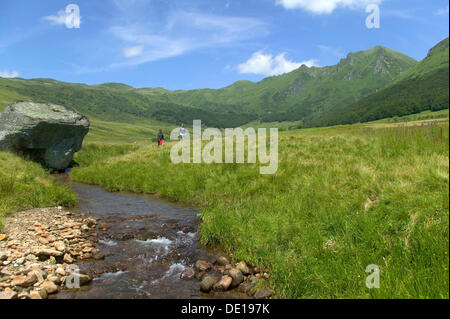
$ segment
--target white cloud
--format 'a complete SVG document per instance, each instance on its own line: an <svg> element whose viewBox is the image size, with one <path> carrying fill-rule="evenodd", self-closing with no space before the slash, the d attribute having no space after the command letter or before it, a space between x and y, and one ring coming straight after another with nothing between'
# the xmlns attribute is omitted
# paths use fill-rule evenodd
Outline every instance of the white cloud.
<svg viewBox="0 0 450 319"><path fill-rule="evenodd" d="M440 10L437 10L436 14L439 15L444 15L449 14L449 5L447 5L447 7L439 9Z"/></svg>
<svg viewBox="0 0 450 319"><path fill-rule="evenodd" d="M67 15L65 11L61 10L59 11L58 11L57 15L52 15L43 17L43 19L49 21L51 24L56 25L61 25L66 23L66 19Z"/></svg>
<svg viewBox="0 0 450 319"><path fill-rule="evenodd" d="M17 71L11 71L11 72L8 70L2 70L4 71L0 71L0 77L5 78L14 78L19 77L19 72Z"/></svg>
<svg viewBox="0 0 450 319"><path fill-rule="evenodd" d="M53 15L45 16L41 19L43 19L50 22L50 24L55 25L66 25L67 18L70 16L71 18L73 13L70 11L69 11L59 10L56 15ZM81 25L81 15L79 21Z"/></svg>
<svg viewBox="0 0 450 319"><path fill-rule="evenodd" d="M382 2L382 0L276 0L276 4L282 6L286 9L301 9L317 14L328 14L332 13L337 7L355 9L363 8L369 4L378 4Z"/></svg>
<svg viewBox="0 0 450 319"><path fill-rule="evenodd" d="M267 76L273 76L282 74L290 72L298 68L303 65L305 65L309 67L313 66L317 66L317 61L313 59L306 61L300 62L296 62L290 61L285 58L285 53L282 53L274 57L274 56L270 54L266 54L260 51L253 53L251 58L244 63L238 65L238 69L240 73L245 74L259 74Z"/></svg>
<svg viewBox="0 0 450 319"><path fill-rule="evenodd" d="M110 64L109 68L142 64L176 56L199 50L236 44L248 39L262 36L267 34L267 26L257 19L253 18L204 14L182 11L178 11L171 14L162 25L147 24L142 22L122 25L117 25L110 28L109 32L121 42L123 55L129 59L125 61L120 61Z"/></svg>
<svg viewBox="0 0 450 319"><path fill-rule="evenodd" d="M128 56L129 59L124 62L117 62L110 65L111 68L119 67L127 65L137 65L162 59L180 55L190 50L195 44L182 39L177 39L159 35L145 33L140 31L133 27L114 27L110 29L112 33L121 40L126 43L137 44L131 47L134 48L138 47L142 48L139 55L132 56Z"/></svg>
<svg viewBox="0 0 450 319"><path fill-rule="evenodd" d="M137 46L127 47L123 49L123 53L125 57L134 57L140 55L143 51L143 46L139 46L139 45Z"/></svg>

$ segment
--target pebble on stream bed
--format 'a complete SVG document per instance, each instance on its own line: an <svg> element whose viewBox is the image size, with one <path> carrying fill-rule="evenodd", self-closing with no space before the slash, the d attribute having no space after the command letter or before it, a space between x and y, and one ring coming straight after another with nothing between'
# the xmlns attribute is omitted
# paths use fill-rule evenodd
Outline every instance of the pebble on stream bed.
<svg viewBox="0 0 450 319"><path fill-rule="evenodd" d="M240 293L246 294L249 298L264 299L272 297L276 293L271 289L261 288L267 286L266 280L269 279L269 269L262 270L258 267L252 267L248 265L243 261L233 264L225 256L220 256L212 262L205 260L199 260L194 264L194 269L188 268L179 276L183 279L190 279L194 277L200 281L200 290L205 293L221 293L234 290ZM259 283L262 285L257 285Z"/></svg>
<svg viewBox="0 0 450 319"><path fill-rule="evenodd" d="M0 299L46 299L51 294L57 293L66 286L65 282L68 276L72 275L78 278L81 285L89 283L92 278L83 274L73 272L75 268L72 264L79 260L97 258L98 250L94 247L97 241L95 230L97 222L94 218L88 218L65 211L61 206L56 208L35 209L17 213L4 219L4 234L0 234Z"/></svg>
<svg viewBox="0 0 450 319"><path fill-rule="evenodd" d="M73 271L77 261L89 259L103 259L95 245L98 241L96 231L105 227L97 219L65 211L61 206L57 208L35 209L17 213L4 219L4 234L0 234L0 299L44 299L66 288L66 281L70 284L70 278L77 277L81 286L90 283L92 277ZM205 260L198 260L192 268L186 268L180 276L183 279L200 280L200 290L205 293L216 294L237 293L252 298L264 299L269 298L276 293L268 288L269 270L247 265L244 261L232 264L227 257L221 256L217 258L210 256Z"/></svg>

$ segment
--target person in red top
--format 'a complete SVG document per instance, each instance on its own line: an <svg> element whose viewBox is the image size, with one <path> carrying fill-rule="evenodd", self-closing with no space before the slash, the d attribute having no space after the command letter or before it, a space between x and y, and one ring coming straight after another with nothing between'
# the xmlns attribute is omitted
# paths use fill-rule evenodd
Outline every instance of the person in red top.
<svg viewBox="0 0 450 319"><path fill-rule="evenodd" d="M163 136L162 130L159 130L158 137L157 135L158 146L162 146L163 144L164 138L164 134Z"/></svg>

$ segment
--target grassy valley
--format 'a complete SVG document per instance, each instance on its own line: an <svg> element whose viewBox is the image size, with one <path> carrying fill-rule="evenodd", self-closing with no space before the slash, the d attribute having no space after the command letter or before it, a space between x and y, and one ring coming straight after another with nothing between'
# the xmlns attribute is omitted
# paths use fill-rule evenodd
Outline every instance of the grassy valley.
<svg viewBox="0 0 450 319"><path fill-rule="evenodd" d="M139 127L121 126L112 129L112 134L101 134L93 129L82 150L74 158L79 166L72 171L72 179L82 182L100 185L111 191L127 190L142 193L157 193L166 198L202 207L201 241L207 245L220 246L236 258L271 268L270 284L281 298L448 298L448 279L449 163L448 111L424 112L414 118L410 116L364 124L285 131L280 133L280 168L274 176L260 176L258 165L172 164L169 157L170 143L161 149L153 145L134 144L128 137L139 139ZM1 198L0 215L28 208L60 205L71 206L76 202L71 190L56 183L39 165L10 154L0 153L1 176L0 191ZM381 289L369 290L365 289L365 267L371 263L381 267ZM107 123L95 123L100 127Z"/></svg>
<svg viewBox="0 0 450 319"><path fill-rule="evenodd" d="M157 193L167 198L203 207L201 233L201 241L208 245L218 245L233 254L234 258L271 268L271 284L276 289L278 297L291 298L448 298L449 279L448 236L449 207L448 120L440 124L415 122L408 126L380 123L299 130L283 132L280 137L280 168L274 176L261 176L257 165L172 164L169 156L170 146L162 149L155 146L109 146L102 144L87 145L76 157L81 166L74 170L72 176L77 181L98 184L112 191L127 190L136 192ZM381 267L381 289L369 290L365 287L366 267L370 263Z"/></svg>

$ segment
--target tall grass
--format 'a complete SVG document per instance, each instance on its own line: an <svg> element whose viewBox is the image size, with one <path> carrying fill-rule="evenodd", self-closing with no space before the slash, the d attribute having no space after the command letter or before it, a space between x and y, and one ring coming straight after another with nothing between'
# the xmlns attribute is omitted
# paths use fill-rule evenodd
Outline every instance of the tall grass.
<svg viewBox="0 0 450 319"><path fill-rule="evenodd" d="M6 214L15 212L21 210L42 207L56 206L60 205L65 206L74 206L76 198L74 194L69 187L61 185L51 178L45 170L38 164L26 161L12 154L0 152L0 230L2 226L2 219Z"/></svg>
<svg viewBox="0 0 450 319"><path fill-rule="evenodd" d="M74 159L75 163L80 166L84 167L90 165L101 163L105 160L110 158L130 153L140 148L136 145L126 144L110 144L112 145L97 143L85 143L83 146L83 151L75 154Z"/></svg>
<svg viewBox="0 0 450 319"><path fill-rule="evenodd" d="M260 176L258 165L172 164L169 157L169 148L143 147L129 154L114 157L106 156L101 160L73 171L72 177L79 181L99 184L110 190L129 190L139 192L158 193L172 199L202 206L201 242L208 245L218 245L233 254L235 258L271 268L271 283L281 298L449 298L449 143L448 124L412 127L384 128L369 128L357 126L317 129L283 133L280 137L280 165L277 173L272 176ZM365 268L372 263L381 268L381 289L367 290ZM90 149L83 149L78 156L88 158Z"/></svg>

